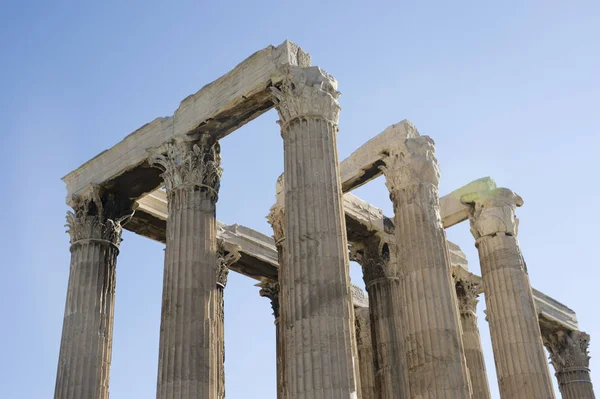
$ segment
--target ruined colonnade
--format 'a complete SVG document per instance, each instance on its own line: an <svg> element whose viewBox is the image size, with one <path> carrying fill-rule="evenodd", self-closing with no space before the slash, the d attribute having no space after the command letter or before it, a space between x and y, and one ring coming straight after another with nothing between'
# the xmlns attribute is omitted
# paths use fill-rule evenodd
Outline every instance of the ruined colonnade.
<svg viewBox="0 0 600 399"><path fill-rule="evenodd" d="M579 330L573 310L532 289L517 237L516 207L524 201L509 189L497 188L491 179L481 179L441 198L438 192L440 174L432 138L423 135L407 120L391 126L341 162L337 155L337 136L340 111L336 79L311 64L310 55L289 41L257 52L230 72L183 101L172 117L156 119L65 177L68 193L71 264L56 384L55 399L108 399L117 257L123 228L166 244L157 379L157 399L194 398L221 399L225 397L224 307L227 275L231 269L258 280L259 294L270 299L275 319L278 399L318 399L491 398L476 312L479 294L484 294L501 398L554 398L544 346L548 349L563 398L594 398L588 356L589 335ZM242 226L222 226L216 218L222 169L218 140L273 107L277 110L284 151L284 172L276 187L276 201L267 217L273 229L273 239ZM468 219L479 254L482 277L470 273L462 250L447 240L444 229ZM385 177L395 215L391 218L348 192L381 176ZM350 283L349 259L360 263L368 296Z"/></svg>

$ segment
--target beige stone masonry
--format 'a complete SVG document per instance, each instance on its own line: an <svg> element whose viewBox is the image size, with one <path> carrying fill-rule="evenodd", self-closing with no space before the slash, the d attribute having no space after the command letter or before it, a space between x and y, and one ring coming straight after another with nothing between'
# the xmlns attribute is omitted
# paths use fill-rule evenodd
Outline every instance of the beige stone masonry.
<svg viewBox="0 0 600 399"><path fill-rule="evenodd" d="M543 322L541 326L543 341L550 355L551 362L554 367L560 391L563 399L594 399L595 396L590 375L589 363L590 357L588 351L590 337L587 333L575 330L569 330L558 324Z"/></svg>
<svg viewBox="0 0 600 399"><path fill-rule="evenodd" d="M71 246L71 262L55 390L55 399L109 399L109 378L112 348L115 287L116 283L116 261L121 240L122 223L131 217L130 203L119 199L96 186L90 186L78 196L72 199L73 212L67 213L67 223Z"/></svg>
<svg viewBox="0 0 600 399"><path fill-rule="evenodd" d="M554 398L548 366L543 348L540 328L528 275L517 238L518 220L515 216L515 208L523 204L522 198L504 187L493 190L465 195L462 199L463 203L469 205L469 220L479 253L489 323L500 393L503 398L526 399L545 399Z"/></svg>
<svg viewBox="0 0 600 399"><path fill-rule="evenodd" d="M405 323L403 318L404 294L395 256L393 236L381 233L370 236L359 243L351 243L351 258L361 265L363 270L363 277L369 297L369 307L373 345L375 374L375 389L377 398L394 399L409 398L408 372L404 347L404 338Z"/></svg>
<svg viewBox="0 0 600 399"><path fill-rule="evenodd" d="M448 247L440 216L438 191L439 171L435 157L433 140L426 136L405 139L404 146L390 151L384 162L386 166L382 168L394 207L395 215L394 222L397 247L398 265L404 287L404 334L411 398L472 398L461 334L461 329L454 286L451 275Z"/></svg>
<svg viewBox="0 0 600 399"><path fill-rule="evenodd" d="M168 199L167 241L166 246L161 325L160 333L157 399L195 398L218 399L220 365L219 352L219 310L222 305L217 294L217 243L215 209L222 171L220 164L219 145L206 135L199 143L192 145L182 142L172 143L168 147L165 155L158 153L150 160L161 168Z"/></svg>
<svg viewBox="0 0 600 399"><path fill-rule="evenodd" d="M346 235L341 199L342 195L340 182L336 138L339 111L337 81L317 67L303 68L288 66L272 77L274 98L280 118L281 132L284 141L285 209L286 264L294 267L282 267L279 274L281 315L283 328L285 384L288 398L328 399L333 398L356 398L358 394L355 367L359 364L353 352L354 329L353 311L351 302Z"/></svg>
<svg viewBox="0 0 600 399"><path fill-rule="evenodd" d="M454 277L461 321L464 350L472 388L472 399L491 399L491 396L481 341L480 332L477 325L476 309L478 301L478 296L482 291L480 284L470 279L455 274Z"/></svg>

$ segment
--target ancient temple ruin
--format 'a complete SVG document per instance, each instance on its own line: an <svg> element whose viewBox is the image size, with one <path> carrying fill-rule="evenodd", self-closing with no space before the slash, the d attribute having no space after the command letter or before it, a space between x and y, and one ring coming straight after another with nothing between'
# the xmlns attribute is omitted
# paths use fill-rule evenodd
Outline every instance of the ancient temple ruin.
<svg viewBox="0 0 600 399"><path fill-rule="evenodd" d="M438 192L439 173L433 140L406 120L388 127L340 163L335 142L340 111L336 79L312 64L310 56L295 44L288 41L256 52L225 75L183 100L173 116L153 120L64 177L72 210L67 215L72 257L55 392L59 399L108 399L117 257L123 228L166 245L157 388L157 398L225 398L223 309L228 271L238 272L257 280L257 293L272 301L276 332L278 398L301 399L491 398L475 310L480 294L484 295L501 398L546 399L554 397L544 346L548 349L563 398L594 398L589 368L588 335L579 330L574 311L531 286L519 244L516 208L524 204L520 196L506 188L499 188L491 178L482 178L441 197ZM245 226L221 224L215 217L222 171L218 140L272 108L277 110L285 150L283 175L274 184L276 194L268 218L274 230L271 238ZM469 222L479 254L482 276L470 273L465 255L458 246L446 240L444 229L461 222ZM386 180L395 215L384 216L382 211L352 194L352 190L380 177ZM367 294L349 283L349 260L357 261L362 267Z"/></svg>

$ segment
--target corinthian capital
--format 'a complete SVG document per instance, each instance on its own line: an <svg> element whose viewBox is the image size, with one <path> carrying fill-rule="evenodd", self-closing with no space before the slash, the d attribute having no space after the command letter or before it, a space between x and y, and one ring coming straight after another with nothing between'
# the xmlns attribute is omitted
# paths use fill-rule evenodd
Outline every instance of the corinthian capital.
<svg viewBox="0 0 600 399"><path fill-rule="evenodd" d="M121 241L121 236L122 228L121 223L129 219L133 214L131 201L120 199L116 195L107 192L98 185L91 185L79 195L74 195L70 203L74 211L67 211L67 222L65 226L70 236L70 241L72 245L83 240L98 240L105 241L118 247Z"/></svg>
<svg viewBox="0 0 600 399"><path fill-rule="evenodd" d="M350 260L357 262L362 266L364 283L368 286L378 280L384 278L393 278L397 277L397 271L392 261L393 251L391 247L393 240L386 239L383 234L374 234L356 243L351 243L350 248Z"/></svg>
<svg viewBox="0 0 600 399"><path fill-rule="evenodd" d="M419 136L415 129L416 137L410 137L405 140L404 145L389 150L386 157L383 158L384 166L380 167L386 178L386 183L393 201L398 192L408 187L423 183L428 183L437 190L439 184L440 174L438 164L434 154L435 152L435 142L428 136Z"/></svg>
<svg viewBox="0 0 600 399"><path fill-rule="evenodd" d="M324 119L337 126L340 108L337 100L340 94L337 90L337 82L334 78L318 67L301 67L289 65L284 65L271 78L273 85L272 89L273 97L280 118L279 122L283 133L291 123L303 119Z"/></svg>
<svg viewBox="0 0 600 399"><path fill-rule="evenodd" d="M470 280L458 277L455 277L455 285L459 308L460 314L476 314L476 308L479 301L478 296L481 291L480 285Z"/></svg>
<svg viewBox="0 0 600 399"><path fill-rule="evenodd" d="M553 330L542 328L542 333L544 344L548 350L552 364L557 372L565 371L569 369L580 368L589 368L589 362L590 358L588 351L590 337L587 333L579 331L572 331L558 327Z"/></svg>
<svg viewBox="0 0 600 399"><path fill-rule="evenodd" d="M270 208L270 211L266 218L272 227L274 233L273 237L278 247L284 239L285 235L284 207L281 204L277 203Z"/></svg>
<svg viewBox="0 0 600 399"><path fill-rule="evenodd" d="M516 236L518 233L518 220L515 215L515 210L517 206L523 206L523 199L518 195L510 190L505 188L498 188L493 190L465 195L460 199L462 203L469 206L469 217L471 228L471 232L476 239L482 237L499 233Z"/></svg>
<svg viewBox="0 0 600 399"><path fill-rule="evenodd" d="M218 142L214 142L209 135L203 135L197 144L181 141L173 141L167 144L166 154L161 152L153 154L149 159L149 163L162 170L162 176L169 198L176 190L193 190L197 189L208 192L213 202L217 202L222 172L221 164L220 149Z"/></svg>
<svg viewBox="0 0 600 399"><path fill-rule="evenodd" d="M269 298L271 300L271 304L273 311L273 313L276 319L279 317L279 283L276 281L267 279L263 279L257 286L261 288L259 292L260 296Z"/></svg>
<svg viewBox="0 0 600 399"><path fill-rule="evenodd" d="M217 266L216 270L217 276L217 285L223 288L226 286L230 266L236 262L241 258L241 246L233 244L229 244L225 242L220 238L217 243Z"/></svg>

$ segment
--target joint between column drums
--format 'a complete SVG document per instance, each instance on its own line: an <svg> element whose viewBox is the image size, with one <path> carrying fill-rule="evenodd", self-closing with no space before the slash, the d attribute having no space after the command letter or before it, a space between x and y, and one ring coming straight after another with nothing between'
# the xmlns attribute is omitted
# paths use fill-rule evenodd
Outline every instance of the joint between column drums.
<svg viewBox="0 0 600 399"><path fill-rule="evenodd" d="M119 252L119 246L112 242L112 241L101 239L91 238L89 239L81 239L71 244L70 249L71 251L76 245L80 244L91 243L95 242L111 246L117 251L117 256Z"/></svg>
<svg viewBox="0 0 600 399"><path fill-rule="evenodd" d="M380 282L391 281L398 281L401 279L398 277L381 277L371 281L370 280L368 284L366 284L366 287L370 287Z"/></svg>
<svg viewBox="0 0 600 399"><path fill-rule="evenodd" d="M335 127L338 125L334 122L326 118L321 115L311 114L301 114L303 115L298 115L281 124L281 130L282 132L286 131L289 126L294 122L301 119L305 120L312 119L320 119L325 121L329 124ZM337 132L337 127L336 130Z"/></svg>

